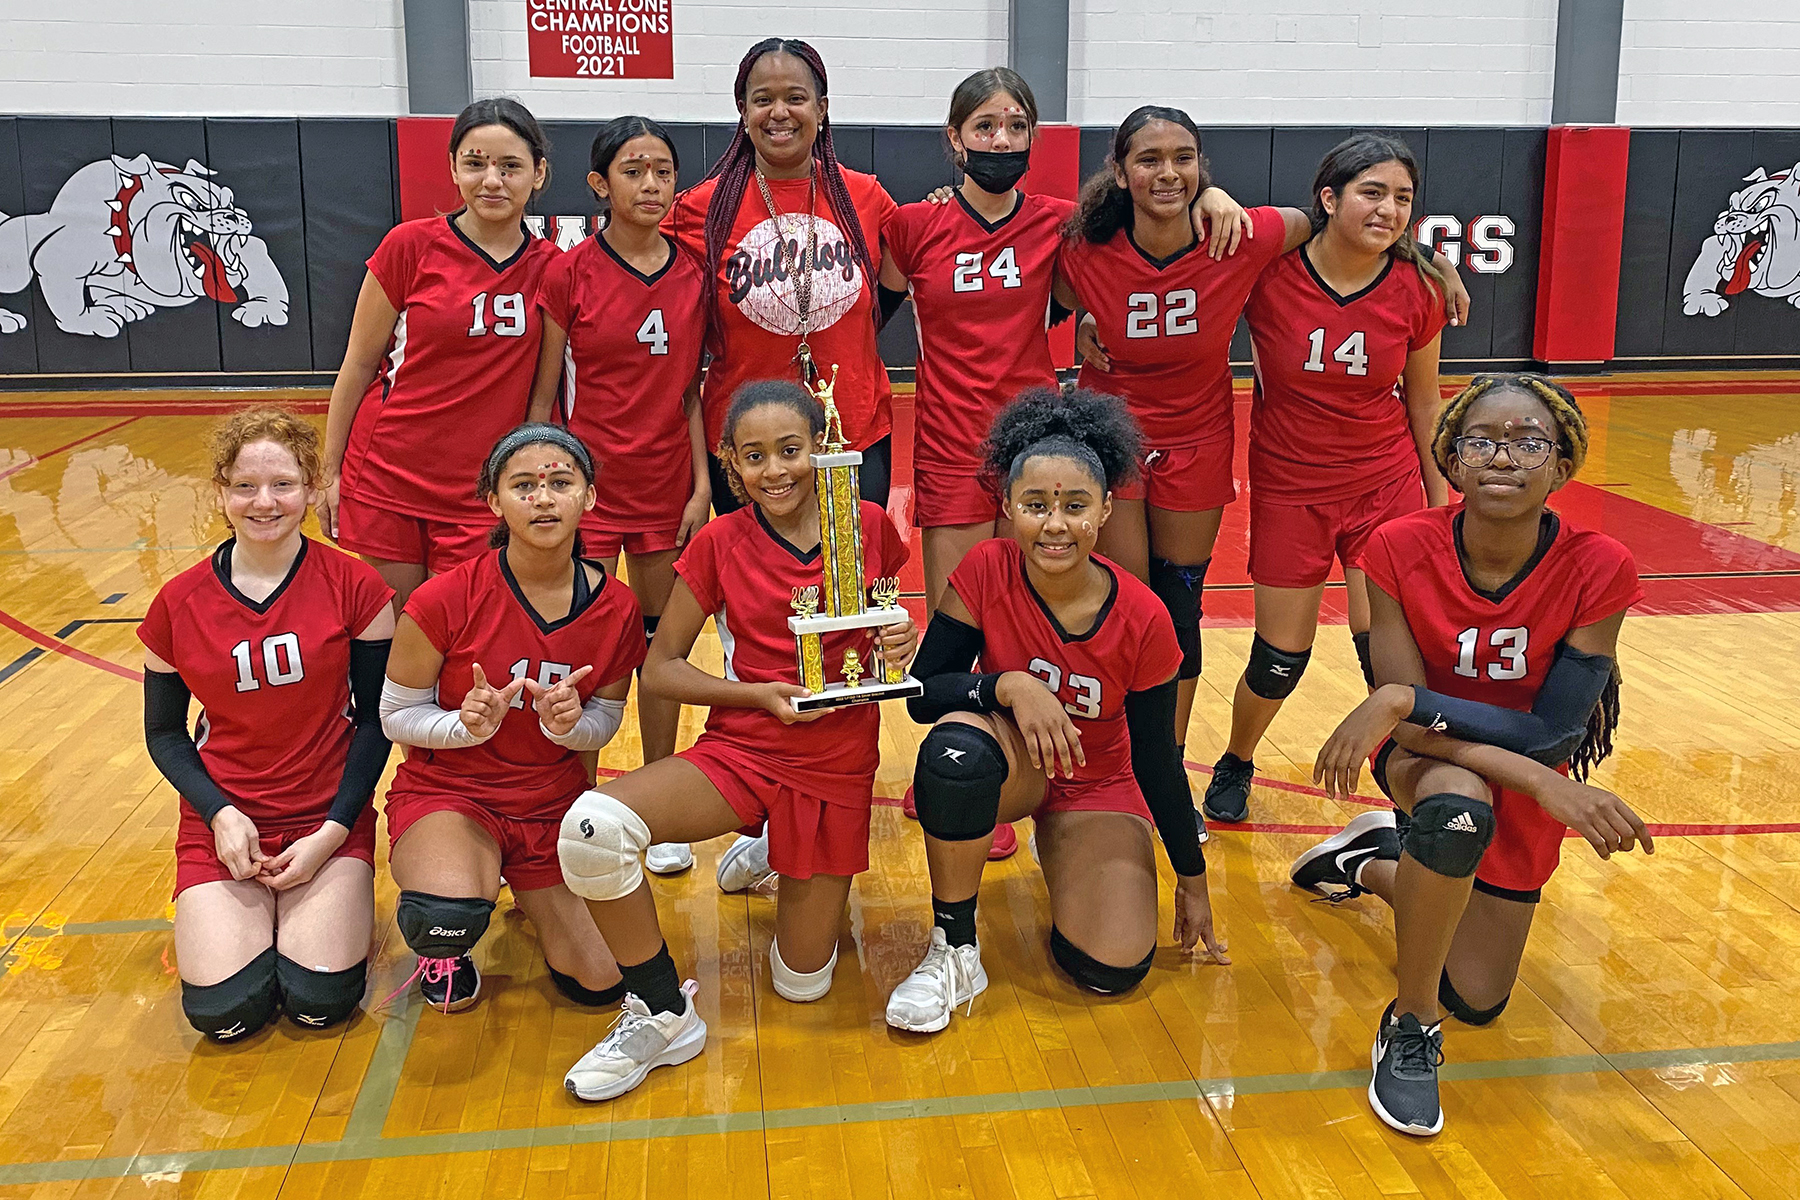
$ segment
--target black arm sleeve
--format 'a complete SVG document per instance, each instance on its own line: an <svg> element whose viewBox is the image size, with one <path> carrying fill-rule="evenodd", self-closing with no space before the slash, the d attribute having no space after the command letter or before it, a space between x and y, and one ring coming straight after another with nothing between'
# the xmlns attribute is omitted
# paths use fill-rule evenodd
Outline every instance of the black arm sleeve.
<svg viewBox="0 0 1800 1200"><path fill-rule="evenodd" d="M1074 315L1074 310L1065 307L1053 298L1050 302L1048 326L1054 328Z"/></svg>
<svg viewBox="0 0 1800 1200"><path fill-rule="evenodd" d="M153 763L180 795L209 825L218 812L234 803L211 779L187 726L187 712L191 693L178 673L148 670L144 671L144 723L146 744Z"/></svg>
<svg viewBox="0 0 1800 1200"><path fill-rule="evenodd" d="M1181 876L1204 875L1206 868L1191 790L1173 736L1178 683L1172 678L1161 686L1127 694L1124 707L1129 732L1133 773L1153 817L1174 871Z"/></svg>
<svg viewBox="0 0 1800 1200"><path fill-rule="evenodd" d="M995 693L1000 674L973 674L969 669L980 655L983 641L981 630L938 612L932 619L912 668L913 675L923 683L924 693L907 701L908 715L917 723L930 724L952 711L987 712L1000 710Z"/></svg>
<svg viewBox="0 0 1800 1200"><path fill-rule="evenodd" d="M878 283L877 288L878 300L883 326L887 323L907 298L908 294L907 290L894 290Z"/></svg>
<svg viewBox="0 0 1800 1200"><path fill-rule="evenodd" d="M1610 677L1613 660L1607 656L1586 654L1565 644L1561 645L1529 713L1439 694L1420 686L1414 686L1415 702L1408 723L1450 734L1454 737L1515 752L1553 768L1566 761L1583 740L1590 717Z"/></svg>
<svg viewBox="0 0 1800 1200"><path fill-rule="evenodd" d="M350 680L354 717L354 731L347 755L344 773L327 818L351 830L370 799L389 757L391 744L381 727L379 707L391 639L375 641L356 640L351 643Z"/></svg>

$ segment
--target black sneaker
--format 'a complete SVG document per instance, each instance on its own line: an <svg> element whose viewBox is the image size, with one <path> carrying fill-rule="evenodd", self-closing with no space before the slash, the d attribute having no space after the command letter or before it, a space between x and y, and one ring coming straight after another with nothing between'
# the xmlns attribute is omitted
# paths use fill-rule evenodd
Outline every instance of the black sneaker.
<svg viewBox="0 0 1800 1200"><path fill-rule="evenodd" d="M419 966L420 992L429 1006L447 1013L459 1012L472 1006L478 997L481 983L480 971L466 953L458 958L421 959Z"/></svg>
<svg viewBox="0 0 1800 1200"><path fill-rule="evenodd" d="M1240 759L1228 751L1217 760L1203 800L1203 814L1211 820L1229 823L1245 822L1248 815L1248 804L1254 771L1254 761Z"/></svg>
<svg viewBox="0 0 1800 1200"><path fill-rule="evenodd" d="M1357 815L1341 830L1300 855L1290 867L1290 878L1296 886L1316 892L1336 902L1365 894L1369 891L1355 881L1356 872L1365 862L1375 859L1399 861L1400 843L1394 810L1378 810Z"/></svg>
<svg viewBox="0 0 1800 1200"><path fill-rule="evenodd" d="M1385 1010L1372 1051L1372 1079L1367 1093L1374 1111L1388 1126L1405 1134L1428 1137L1442 1131L1443 1115L1439 1101L1438 1068L1443 1062L1441 1022L1424 1027L1412 1013L1393 1018L1397 1000Z"/></svg>

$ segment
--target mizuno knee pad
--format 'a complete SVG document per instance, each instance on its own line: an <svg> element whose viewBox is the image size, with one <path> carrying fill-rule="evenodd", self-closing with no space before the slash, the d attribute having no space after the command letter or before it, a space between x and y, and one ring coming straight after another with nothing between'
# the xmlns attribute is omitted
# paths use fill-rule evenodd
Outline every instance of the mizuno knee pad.
<svg viewBox="0 0 1800 1200"><path fill-rule="evenodd" d="M281 991L284 1011L295 1023L308 1028L325 1028L343 1021L354 1013L365 991L367 980L367 959L344 970L331 972L306 969L287 957L277 954L276 973Z"/></svg>
<svg viewBox="0 0 1800 1200"><path fill-rule="evenodd" d="M1414 805L1403 842L1405 852L1429 870L1448 877L1466 878L1474 874L1495 834L1495 816L1490 803L1449 793L1426 796Z"/></svg>
<svg viewBox="0 0 1800 1200"><path fill-rule="evenodd" d="M1101 994L1116 995L1129 991L1147 976L1154 956L1154 948L1139 962L1130 966L1120 967L1099 962L1071 942L1053 924L1050 936L1050 946L1053 959L1070 978L1079 985Z"/></svg>
<svg viewBox="0 0 1800 1200"><path fill-rule="evenodd" d="M627 987L623 980L609 988L598 990L588 989L572 976L563 973L548 964L546 959L546 967L554 985L561 994L578 1004L590 1007L608 1007L619 1004L627 993Z"/></svg>
<svg viewBox="0 0 1800 1200"><path fill-rule="evenodd" d="M615 901L633 893L642 882L642 854L651 843L650 830L636 812L604 792L588 789L575 800L561 822L558 841L558 854L566 885L577 895L592 901Z"/></svg>
<svg viewBox="0 0 1800 1200"><path fill-rule="evenodd" d="M989 836L996 827L1000 794L1008 772L1001 744L985 729L962 721L944 721L934 726L922 740L915 765L914 796L919 822L926 833L942 841L968 841Z"/></svg>
<svg viewBox="0 0 1800 1200"><path fill-rule="evenodd" d="M1149 584L1170 614L1183 658L1177 675L1181 680L1200 677L1202 661L1200 629L1203 605L1203 584L1211 559L1188 567L1152 557L1149 568Z"/></svg>
<svg viewBox="0 0 1800 1200"><path fill-rule="evenodd" d="M1473 1026L1484 1026L1493 1022L1503 1012L1510 1000L1510 992L1496 1004L1486 1009L1475 1009L1461 997L1451 982L1446 968L1441 974L1438 996L1440 1005L1452 1016L1462 1023Z"/></svg>
<svg viewBox="0 0 1800 1200"><path fill-rule="evenodd" d="M1283 700L1293 692L1306 669L1312 652L1310 647L1300 652L1288 652L1275 647L1258 634L1254 636L1244 676L1245 683L1255 695L1267 700Z"/></svg>
<svg viewBox="0 0 1800 1200"><path fill-rule="evenodd" d="M407 945L421 958L430 959L457 958L471 951L486 931L495 903L480 897L444 897L422 892L401 891L396 913L397 923Z"/></svg>
<svg viewBox="0 0 1800 1200"><path fill-rule="evenodd" d="M781 958L778 941L771 941L770 968L772 986L779 996L793 1003L807 1003L821 999L829 992L838 958L837 947L833 947L829 960L820 968L812 972L802 973L789 968Z"/></svg>
<svg viewBox="0 0 1800 1200"><path fill-rule="evenodd" d="M184 1014L194 1028L211 1040L222 1043L239 1040L260 1030L275 1016L280 1000L276 963L277 951L270 947L228 978L216 984L200 986L181 981Z"/></svg>

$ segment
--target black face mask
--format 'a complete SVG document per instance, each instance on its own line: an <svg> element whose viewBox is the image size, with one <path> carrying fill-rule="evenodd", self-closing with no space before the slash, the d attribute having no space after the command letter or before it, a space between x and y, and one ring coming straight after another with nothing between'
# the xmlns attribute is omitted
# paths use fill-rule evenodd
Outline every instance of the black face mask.
<svg viewBox="0 0 1800 1200"><path fill-rule="evenodd" d="M1011 190L1028 170L1030 154L1028 150L1001 152L965 151L962 170L981 189L992 194L1003 194Z"/></svg>

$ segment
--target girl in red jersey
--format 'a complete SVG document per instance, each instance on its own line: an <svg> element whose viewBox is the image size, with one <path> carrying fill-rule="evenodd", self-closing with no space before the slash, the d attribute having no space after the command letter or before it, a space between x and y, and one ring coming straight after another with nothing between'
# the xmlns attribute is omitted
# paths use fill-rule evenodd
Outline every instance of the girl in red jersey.
<svg viewBox="0 0 1800 1200"><path fill-rule="evenodd" d="M860 477L863 497L886 505L891 469L889 381L877 348L877 252L897 205L875 177L842 167L832 144L825 66L814 48L799 40L771 38L753 45L740 62L733 91L740 116L736 135L704 180L678 197L668 226L679 242L706 266L712 356L703 391L708 445L718 445L726 406L745 382L777 378L812 380L838 370L835 393L850 444L865 455ZM711 459L713 504L720 513L739 507L721 460Z"/></svg>
<svg viewBox="0 0 1800 1200"><path fill-rule="evenodd" d="M679 164L674 144L662 127L644 117L626 115L603 125L591 146L589 184L605 208L605 228L551 262L537 298L545 323L530 415L533 421L549 420L561 384L564 423L594 452L602 466L594 508L582 518L583 546L615 574L623 551L631 588L643 612L646 635L652 637L673 585L675 555L708 516L711 498L699 397L699 368L705 333L705 277L698 262L662 233L661 224L672 203ZM656 761L674 752L680 705L640 694L638 708L644 762ZM692 866L687 845L652 846L645 862L659 874Z"/></svg>
<svg viewBox="0 0 1800 1200"><path fill-rule="evenodd" d="M796 588L820 585L819 507L809 455L819 452L825 419L819 403L795 382L765 381L742 387L726 412L721 449L744 507L701 527L677 562L678 577L644 672L645 688L688 704L709 706L706 729L695 746L584 793L564 819L559 848L568 886L584 897L618 959L630 995L620 1025L570 1069L565 1086L580 1099L599 1100L629 1092L656 1067L684 1062L702 1051L707 1031L693 1000L696 984L683 983L659 927L654 895L642 878L638 855L657 839L694 841L766 822L767 835L734 843L760 855L781 878L769 966L776 994L796 1003L821 999L830 989L851 878L867 868L873 782L879 759L880 713L873 703L800 715L791 700L808 693L796 684L795 639L787 627ZM897 575L907 558L905 545L879 505L861 504L864 562L868 580ZM686 659L709 614L716 625L724 656L724 679L704 673ZM910 662L918 636L911 620L881 629L876 643L888 661ZM823 655L828 664L868 652L869 634L849 630L824 636Z"/></svg>
<svg viewBox="0 0 1800 1200"><path fill-rule="evenodd" d="M521 222L526 204L546 180L548 143L533 116L514 99L479 100L465 109L453 126L449 151L452 174L465 205L453 214L406 222L389 232L370 259L328 413L319 518L326 533L376 567L404 601L422 580L481 553L492 521L486 507L467 489L490 445L526 415L540 332L535 296L546 267L559 253L552 242L532 237Z"/></svg>
<svg viewBox="0 0 1800 1200"><path fill-rule="evenodd" d="M1177 877L1175 935L1185 951L1200 943L1221 963L1226 947L1215 938L1199 832L1185 774L1171 735L1180 650L1165 608L1143 583L1092 552L1112 511L1114 486L1135 469L1140 437L1119 400L1097 392L1031 390L998 417L987 441L988 465L1004 482L1012 537L978 544L953 572L916 666L926 692L908 705L915 720L935 722L919 747L913 787L930 868L935 924L923 962L890 994L887 1024L920 1033L943 1029L953 1011L986 989L974 923L977 892L995 823L1033 816L1052 911L1050 955L1077 984L1108 995L1128 991L1148 973L1156 941L1157 879L1150 833L1154 821Z"/></svg>
<svg viewBox="0 0 1800 1200"><path fill-rule="evenodd" d="M1589 447L1586 423L1569 392L1539 375L1480 376L1450 402L1436 423L1431 445L1437 466L1464 499L1459 508L1434 507L1401 515L1373 532L1359 557L1369 585L1374 692L1343 721L1320 752L1313 777L1332 795L1348 799L1371 751L1376 781L1406 815L1368 813L1293 864L1295 883L1344 898L1373 891L1395 907L1398 995L1378 1024L1369 1097L1380 1119L1401 1132L1426 1136L1442 1128L1436 1069L1442 1061L1442 1012L1477 1026L1493 1021L1508 1002L1541 891L1556 868L1566 829L1580 832L1601 856L1654 845L1640 818L1614 794L1578 781L1609 754L1618 716L1617 640L1626 610L1642 596L1632 554L1610 536L1566 526L1545 502L1579 470Z"/></svg>
<svg viewBox="0 0 1800 1200"><path fill-rule="evenodd" d="M603 748L621 722L632 671L642 664L646 640L634 595L597 563L579 557L579 520L594 503L595 465L581 441L559 426L529 424L513 429L494 446L480 470L478 491L503 522L490 535L496 548L420 585L400 617L381 701L384 727L395 742L411 747L387 794L390 866L400 890L397 918L403 937L420 958L421 991L432 1006L452 1012L475 1002L481 978L469 954L487 927L503 876L520 910L536 925L552 981L563 994L583 1005L614 1004L624 993L612 958L581 902L564 887L556 858L557 824L590 777L579 755Z"/></svg>
<svg viewBox="0 0 1800 1200"><path fill-rule="evenodd" d="M319 436L312 426L286 409L267 407L238 412L213 435L213 475L233 538L159 590L139 631L145 653L145 734L152 760L182 797L176 841L175 935L184 1011L193 1027L217 1042L237 1040L264 1027L279 1007L305 1028L330 1026L353 1014L365 987L373 920L374 811L368 802L389 754L378 716L381 679L394 626L390 589L370 567L299 532L320 476ZM190 695L202 703L197 740L185 727Z"/></svg>
<svg viewBox="0 0 1800 1200"><path fill-rule="evenodd" d="M1448 487L1432 459L1431 441L1440 399L1438 380L1440 332L1445 322L1444 278L1413 240L1410 217L1421 176L1412 152L1397 139L1362 132L1339 144L1322 159L1313 181L1312 237L1261 273L1246 308L1257 366L1249 460L1251 495L1249 571L1255 586L1256 631L1245 671L1236 684L1230 740L1214 768L1203 803L1208 818L1245 821L1254 770L1253 750L1306 669L1317 630L1320 604L1334 557L1343 564L1351 631L1368 678L1368 604L1363 572L1355 565L1372 530L1395 516L1447 501Z"/></svg>

